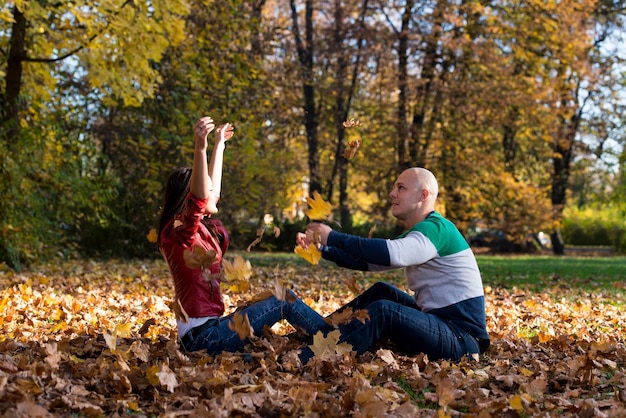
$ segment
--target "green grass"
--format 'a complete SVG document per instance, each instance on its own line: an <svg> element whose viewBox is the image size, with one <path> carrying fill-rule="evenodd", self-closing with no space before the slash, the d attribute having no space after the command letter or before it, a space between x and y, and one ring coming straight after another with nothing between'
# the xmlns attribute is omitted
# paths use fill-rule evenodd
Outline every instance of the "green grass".
<svg viewBox="0 0 626 418"><path fill-rule="evenodd" d="M498 256L488 255L478 255L477 259L485 285L497 285L507 287L525 287L539 291L547 287L558 285L569 287L577 287L584 290L591 290L599 288L606 290L625 291L614 284L626 282L626 257L622 256L602 257L586 257L535 255Z"/></svg>
<svg viewBox="0 0 626 418"><path fill-rule="evenodd" d="M558 287L586 292L595 292L600 291L611 294L624 294L626 281L626 256L593 257L540 255L478 255L477 260L485 286L512 288L522 288L537 292ZM322 269L329 271L341 269L323 259L318 266L313 266L300 257L292 253L242 252L229 253L230 257L240 254L254 265L262 267L291 266L300 269ZM366 285L381 280L400 285L405 283L402 269L363 274L363 284Z"/></svg>

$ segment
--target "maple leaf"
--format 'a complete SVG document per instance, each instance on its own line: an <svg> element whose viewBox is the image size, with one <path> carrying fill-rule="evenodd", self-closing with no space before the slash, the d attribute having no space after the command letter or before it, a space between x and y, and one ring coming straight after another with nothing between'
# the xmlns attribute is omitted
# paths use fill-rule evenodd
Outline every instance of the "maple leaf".
<svg viewBox="0 0 626 418"><path fill-rule="evenodd" d="M241 340L254 336L254 331L252 328L247 314L242 315L241 313L237 312L233 314L231 321L228 322L228 326L231 330L236 332Z"/></svg>
<svg viewBox="0 0 626 418"><path fill-rule="evenodd" d="M183 254L184 261L186 266L190 268L203 269L210 266L217 260L217 256L216 251L210 249L206 251L199 245L194 245L192 250L185 250Z"/></svg>
<svg viewBox="0 0 626 418"><path fill-rule="evenodd" d="M365 309L359 309L354 312L352 308L348 307L340 312L334 312L328 317L324 320L334 326L337 326L348 323L354 319L358 319L361 323L365 323L369 318L369 312Z"/></svg>
<svg viewBox="0 0 626 418"><path fill-rule="evenodd" d="M316 191L313 192L313 198L309 197L306 197L306 200L310 207L310 208L304 211L307 217L312 220L317 220L330 219L332 212L333 206L329 203L323 200L320 194Z"/></svg>
<svg viewBox="0 0 626 418"><path fill-rule="evenodd" d="M147 237L147 240L152 243L156 243L158 239L158 237L157 232L155 228L151 228L149 232L146 237Z"/></svg>
<svg viewBox="0 0 626 418"><path fill-rule="evenodd" d="M338 344L340 337L340 330L333 330L328 333L325 338L321 331L317 332L313 337L313 344L309 346L315 355L322 358L337 354L341 355L346 353L350 353L353 349L351 345L345 342Z"/></svg>
<svg viewBox="0 0 626 418"><path fill-rule="evenodd" d="M174 390L179 384L175 373L173 373L171 369L166 365L162 363L160 371L156 373L156 377L157 377L161 385L165 386L169 392L174 392Z"/></svg>
<svg viewBox="0 0 626 418"><path fill-rule="evenodd" d="M296 254L308 261L310 264L317 265L322 257L321 253L315 245L309 245L306 249L299 245L297 245L294 250L295 254Z"/></svg>

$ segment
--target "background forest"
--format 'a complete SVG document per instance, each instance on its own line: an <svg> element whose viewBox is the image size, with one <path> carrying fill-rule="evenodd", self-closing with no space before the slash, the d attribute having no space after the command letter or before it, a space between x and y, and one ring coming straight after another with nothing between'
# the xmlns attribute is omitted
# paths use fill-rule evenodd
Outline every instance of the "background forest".
<svg viewBox="0 0 626 418"><path fill-rule="evenodd" d="M115 0L66 2L14 0L0 7L0 174L0 260L14 268L52 256L158 256L156 245L146 238L158 222L163 186L173 167L191 164L193 122L204 114L235 125L235 136L227 148L219 217L230 231L234 248L245 248L257 237L257 228L278 226L282 232L279 238L265 237L259 246L272 250L293 250L295 232L305 227L304 198L316 191L336 206L336 219L344 231L390 233L395 229L388 211L388 193L400 169L421 165L433 171L441 183L440 209L468 235L478 227L502 232L522 249L530 234L545 231L551 235L553 252L562 255L566 243L603 244L626 249L626 196L624 22L625 0L418 1L332 0L219 0Z"/></svg>

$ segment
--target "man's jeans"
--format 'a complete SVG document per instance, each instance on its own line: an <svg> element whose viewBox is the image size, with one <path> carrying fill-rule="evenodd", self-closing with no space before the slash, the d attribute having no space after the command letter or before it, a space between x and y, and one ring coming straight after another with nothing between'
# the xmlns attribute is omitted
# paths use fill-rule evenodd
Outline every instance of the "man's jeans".
<svg viewBox="0 0 626 418"><path fill-rule="evenodd" d="M242 315L247 315L255 335L261 335L265 326L270 327L280 320L285 319L298 330L312 336L320 330L327 333L331 328L324 320L322 316L298 298L295 302L283 301L278 300L274 295L263 300L253 303L237 312ZM193 328L183 338L185 350L192 351L206 349L208 354L215 355L223 351L234 352L242 348L246 343L248 339L241 340L236 332L230 329L228 325L232 318L233 314L212 320L211 326L201 326Z"/></svg>
<svg viewBox="0 0 626 418"><path fill-rule="evenodd" d="M478 342L473 336L438 317L432 314L422 312L417 306L413 297L397 288L384 282L378 282L338 311L349 307L354 310L367 309L370 318L364 324L355 319L348 323L339 327L341 333L340 342L346 342L352 345L357 354L361 354L373 347L376 343L390 341L400 353L411 355L422 353L427 354L430 360L447 359L455 361L459 360L463 355L480 354Z"/></svg>

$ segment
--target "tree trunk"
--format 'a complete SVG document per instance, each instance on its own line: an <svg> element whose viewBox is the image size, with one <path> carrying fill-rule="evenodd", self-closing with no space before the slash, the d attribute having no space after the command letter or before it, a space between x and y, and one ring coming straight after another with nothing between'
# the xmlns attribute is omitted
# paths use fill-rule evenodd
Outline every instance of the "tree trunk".
<svg viewBox="0 0 626 418"><path fill-rule="evenodd" d="M313 38L313 0L306 0L305 7L305 32L306 42L302 41L298 23L298 17L295 2L294 0L290 0L294 33L297 51L301 67L301 73L303 77L303 88L305 121L304 121L308 147L309 183L309 192L313 193L314 191L321 192L321 178L318 147L318 117L315 105L315 95L313 71L313 55L314 51Z"/></svg>
<svg viewBox="0 0 626 418"><path fill-rule="evenodd" d="M2 127L3 135L2 140L6 141L7 149L11 150L18 132L19 125L18 121L19 111L19 99L22 83L23 61L25 54L25 45L26 23L24 15L20 12L16 6L13 6L13 15L14 21L12 28L5 80L6 81L4 98L3 98L0 111L0 126Z"/></svg>
<svg viewBox="0 0 626 418"><path fill-rule="evenodd" d="M569 119L565 118L561 118L561 125L560 133L554 144L553 171L551 197L553 221L556 226L551 234L553 250L554 255L563 255L565 248L559 225L561 224L563 211L566 203L568 182L570 174L570 168L573 157L573 153L576 133L577 133L580 119L580 110L572 115ZM564 99L561 103L565 103Z"/></svg>

